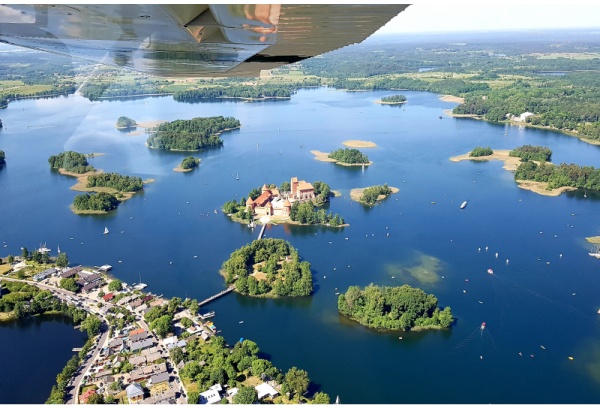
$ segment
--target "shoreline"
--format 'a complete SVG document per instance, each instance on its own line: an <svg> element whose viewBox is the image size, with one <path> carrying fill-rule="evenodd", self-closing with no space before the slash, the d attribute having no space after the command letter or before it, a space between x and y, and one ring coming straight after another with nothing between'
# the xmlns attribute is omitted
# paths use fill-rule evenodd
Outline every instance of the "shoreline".
<svg viewBox="0 0 600 410"><path fill-rule="evenodd" d="M350 191L350 195L352 200L367 206L372 206L383 200L390 196L399 192L399 188L398 188L390 186L389 187L392 191L390 195L379 195L375 203L375 204L371 205L364 202L360 200L362 196L365 189L370 188L370 187L359 188L355 188Z"/></svg>
<svg viewBox="0 0 600 410"><path fill-rule="evenodd" d="M343 145L350 148L377 148L377 146L374 142L370 141L362 140L349 140L341 142Z"/></svg>
<svg viewBox="0 0 600 410"><path fill-rule="evenodd" d="M495 150L493 154L488 156L470 157L468 153L453 157L450 158L450 161L455 162L466 161L464 160L478 161L499 160L504 162L503 169L515 172L522 159L518 157L513 157L509 156L510 150ZM531 191L538 194L546 196L559 196L564 192L577 190L579 188L569 187L563 187L547 190L548 184L547 182L541 182L525 180L515 180L519 188Z"/></svg>
<svg viewBox="0 0 600 410"><path fill-rule="evenodd" d="M454 103L463 104L464 103L464 99L465 98L452 95L450 95L446 94L439 97L439 101L440 100L444 102L450 102Z"/></svg>
<svg viewBox="0 0 600 410"><path fill-rule="evenodd" d="M173 169L174 172L185 173L190 172L199 167L197 167L197 166L193 168L185 169L180 166L178 166L174 168Z"/></svg>
<svg viewBox="0 0 600 410"><path fill-rule="evenodd" d="M369 160L369 163L359 164L350 164L346 163L330 158L329 157L330 153L323 152L316 150L312 150L309 152L315 156L315 158L314 159L318 161L325 162L335 163L335 164L349 167L358 166L369 166L373 164L373 162Z"/></svg>
<svg viewBox="0 0 600 410"><path fill-rule="evenodd" d="M593 237L587 237L585 238L587 242L595 244L600 244L600 236L595 236Z"/></svg>
<svg viewBox="0 0 600 410"><path fill-rule="evenodd" d="M373 102L378 104L385 105L397 105L404 104L408 102L407 100L399 102L385 102L380 99L381 100L376 100Z"/></svg>

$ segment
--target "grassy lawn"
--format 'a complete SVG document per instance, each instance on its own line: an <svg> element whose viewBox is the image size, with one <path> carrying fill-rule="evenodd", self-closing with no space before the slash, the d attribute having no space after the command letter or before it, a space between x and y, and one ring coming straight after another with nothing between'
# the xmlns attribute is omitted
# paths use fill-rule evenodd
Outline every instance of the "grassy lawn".
<svg viewBox="0 0 600 410"><path fill-rule="evenodd" d="M12 269L12 266L9 264L2 264L4 265L0 265L0 275L2 275L8 272Z"/></svg>

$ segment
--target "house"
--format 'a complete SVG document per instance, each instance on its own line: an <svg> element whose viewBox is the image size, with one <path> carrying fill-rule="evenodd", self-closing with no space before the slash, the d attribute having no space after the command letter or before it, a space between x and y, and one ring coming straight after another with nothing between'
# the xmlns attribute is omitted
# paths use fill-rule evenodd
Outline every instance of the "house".
<svg viewBox="0 0 600 410"><path fill-rule="evenodd" d="M152 396L163 393L169 389L169 375L166 371L162 373L153 375L150 379L150 391Z"/></svg>
<svg viewBox="0 0 600 410"><path fill-rule="evenodd" d="M216 384L212 386L206 391L200 393L199 404L214 404L220 402L221 398L221 394L222 388L220 384Z"/></svg>
<svg viewBox="0 0 600 410"><path fill-rule="evenodd" d="M126 391L127 396L130 404L136 403L142 401L143 399L144 393L142 388L141 385L137 384L138 383L134 383L127 386Z"/></svg>
<svg viewBox="0 0 600 410"><path fill-rule="evenodd" d="M50 276L54 275L57 271L57 270L53 268L49 268L33 276L33 279L36 281L40 281L45 279Z"/></svg>
<svg viewBox="0 0 600 410"><path fill-rule="evenodd" d="M155 353L149 354L145 356L147 364L148 363L152 363L160 359L163 356L159 353L157 352Z"/></svg>
<svg viewBox="0 0 600 410"><path fill-rule="evenodd" d="M131 332L130 331L129 338L130 342L136 342L142 340L143 340L149 337L149 332L144 330L140 331L142 332L135 332L137 333Z"/></svg>
<svg viewBox="0 0 600 410"><path fill-rule="evenodd" d="M309 183L303 180L299 181L296 176L291 179L290 187L291 185L290 194L291 198L296 200L303 201L312 200L315 196L314 191L314 187Z"/></svg>
<svg viewBox="0 0 600 410"><path fill-rule="evenodd" d="M109 342L108 346L112 351L116 352L120 352L124 347L125 346L124 339L120 337L121 338L117 338Z"/></svg>
<svg viewBox="0 0 600 410"><path fill-rule="evenodd" d="M96 394L96 390L94 389L90 389L81 394L79 398L80 403L85 404L87 404L87 402L92 395Z"/></svg>
<svg viewBox="0 0 600 410"><path fill-rule="evenodd" d="M142 305L143 304L142 299L140 299L138 298L129 304L130 308L134 309Z"/></svg>
<svg viewBox="0 0 600 410"><path fill-rule="evenodd" d="M68 278L75 275L82 271L82 267L80 266L76 266L78 267L71 268L63 272L60 276L62 278Z"/></svg>
<svg viewBox="0 0 600 410"><path fill-rule="evenodd" d="M173 389L169 389L164 392L154 395L144 400L142 404L176 404L175 397L176 397L176 393Z"/></svg>
<svg viewBox="0 0 600 410"><path fill-rule="evenodd" d="M146 356L144 355L139 355L141 356L138 356L130 357L128 362L135 366L146 365L147 361Z"/></svg>
<svg viewBox="0 0 600 410"><path fill-rule="evenodd" d="M145 348L150 347L154 345L154 340L152 339L144 339L146 340L142 340L135 342L131 343L130 350L131 351L141 350Z"/></svg>
<svg viewBox="0 0 600 410"><path fill-rule="evenodd" d="M279 392L276 390L270 385L266 383L263 383L255 387L256 392L257 390L258 399L260 400L266 397L274 398L279 395Z"/></svg>
<svg viewBox="0 0 600 410"><path fill-rule="evenodd" d="M112 293L105 294L102 298L105 302L109 302L111 300L115 297L114 293L110 292Z"/></svg>
<svg viewBox="0 0 600 410"><path fill-rule="evenodd" d="M93 282L95 283L90 283L83 286L82 288L82 292L87 293L96 288L101 284L98 282Z"/></svg>

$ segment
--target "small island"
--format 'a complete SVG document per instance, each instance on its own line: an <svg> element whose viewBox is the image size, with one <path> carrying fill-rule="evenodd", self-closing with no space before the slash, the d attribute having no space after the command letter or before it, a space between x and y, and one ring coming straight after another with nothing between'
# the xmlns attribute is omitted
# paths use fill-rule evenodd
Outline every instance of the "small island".
<svg viewBox="0 0 600 410"><path fill-rule="evenodd" d="M74 199L71 210L77 214L104 214L109 212L115 210L120 202L115 195L104 192L99 192L97 193L77 195Z"/></svg>
<svg viewBox="0 0 600 410"><path fill-rule="evenodd" d="M358 140L348 140L342 142L343 145L348 147L351 148L376 148L377 146L374 142L370 141Z"/></svg>
<svg viewBox="0 0 600 410"><path fill-rule="evenodd" d="M316 150L309 151L315 156L315 160L326 162L332 162L339 165L346 166L367 166L372 165L367 156L356 149L350 148L336 150L330 153L326 153Z"/></svg>
<svg viewBox="0 0 600 410"><path fill-rule="evenodd" d="M323 205L335 194L325 182L316 181L312 184L293 176L290 182L284 181L278 189L275 184L264 184L262 188L254 188L248 195L247 199L242 198L238 201L234 199L225 203L221 210L236 222L247 223L253 227L255 223L286 223L304 225L314 225L319 224L332 227L339 227L346 226L344 219L337 214L328 213L322 208L317 210L314 208Z"/></svg>
<svg viewBox="0 0 600 410"><path fill-rule="evenodd" d="M95 171L94 167L88 163L87 158L89 157L84 154L72 151L67 151L56 155L50 156L48 160L51 169L58 170L62 169L69 173L80 174Z"/></svg>
<svg viewBox="0 0 600 410"><path fill-rule="evenodd" d="M382 185L378 185L365 188L356 188L351 190L350 195L352 200L371 206L378 202L386 198L390 195L399 192L399 189L394 187L390 187L386 184Z"/></svg>
<svg viewBox="0 0 600 410"><path fill-rule="evenodd" d="M240 127L240 122L236 118L219 116L217 117L199 117L188 120L177 120L170 122L163 123L154 128L147 141L146 145L151 148L162 149L174 151L197 151L204 148L213 147L221 147L223 143L219 136L223 131L233 130Z"/></svg>
<svg viewBox="0 0 600 410"><path fill-rule="evenodd" d="M116 128L120 129L124 129L136 127L137 124L136 121L130 118L125 116L120 116L122 117L119 117L116 123Z"/></svg>
<svg viewBox="0 0 600 410"><path fill-rule="evenodd" d="M600 244L600 236L595 236L593 237L587 237L585 238L587 242L594 244Z"/></svg>
<svg viewBox="0 0 600 410"><path fill-rule="evenodd" d="M339 313L369 328L380 330L406 330L418 331L429 329L441 329L450 327L453 321L450 306L440 310L437 298L432 294L427 294L420 289L405 285L394 287L382 287L371 284L362 290L357 286L350 286L345 294L338 295L338 309Z"/></svg>
<svg viewBox="0 0 600 410"><path fill-rule="evenodd" d="M178 172L189 172L198 167L201 161L199 158L191 157L193 156L189 156L185 158L184 158L181 163L178 167L173 168L173 171Z"/></svg>
<svg viewBox="0 0 600 410"><path fill-rule="evenodd" d="M309 263L305 261L301 262L297 251L289 243L282 239L267 238L253 241L250 245L245 246L233 252L228 260L224 262L221 272L228 284L235 284L235 291L242 294L251 296L272 298L288 296L309 296L313 290L312 276Z"/></svg>
<svg viewBox="0 0 600 410"><path fill-rule="evenodd" d="M384 97L379 100L375 101L376 103L380 104L395 105L399 104L403 104L407 102L406 96L399 94L395 95Z"/></svg>

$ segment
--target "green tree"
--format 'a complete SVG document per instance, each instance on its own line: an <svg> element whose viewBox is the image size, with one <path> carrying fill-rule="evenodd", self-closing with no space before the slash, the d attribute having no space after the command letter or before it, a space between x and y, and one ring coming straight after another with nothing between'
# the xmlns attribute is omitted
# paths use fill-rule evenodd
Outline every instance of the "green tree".
<svg viewBox="0 0 600 410"><path fill-rule="evenodd" d="M72 292L77 292L79 289L78 285L73 277L69 277L71 278L65 278L61 279L60 283L60 287L61 287Z"/></svg>
<svg viewBox="0 0 600 410"><path fill-rule="evenodd" d="M119 117L116 123L116 127L119 128L127 128L132 127L137 125L136 121L130 118L125 116L120 116L122 117Z"/></svg>
<svg viewBox="0 0 600 410"><path fill-rule="evenodd" d="M317 392L314 397L313 400L313 404L330 404L331 401L329 395L323 392Z"/></svg>
<svg viewBox="0 0 600 410"><path fill-rule="evenodd" d="M80 325L80 330L84 331L84 330L88 332L88 337L90 338L99 333L101 328L102 323L100 319L95 315L89 314L85 319Z"/></svg>
<svg viewBox="0 0 600 410"><path fill-rule="evenodd" d="M185 330L186 329L192 326L193 324L192 320L186 317L183 317L180 321L180 322L183 326Z"/></svg>
<svg viewBox="0 0 600 410"><path fill-rule="evenodd" d="M59 267L64 268L68 266L68 257L66 253L63 252L59 254L56 260L56 265Z"/></svg>
<svg viewBox="0 0 600 410"><path fill-rule="evenodd" d="M254 403L258 400L257 393L254 387L250 386L243 386L238 389L238 393L233 397L233 404L250 404Z"/></svg>
<svg viewBox="0 0 600 410"><path fill-rule="evenodd" d="M91 395L90 395L87 401L87 404L105 404L104 398L102 395L95 393Z"/></svg>
<svg viewBox="0 0 600 410"><path fill-rule="evenodd" d="M196 391L193 391L188 393L188 404L198 404L199 402L200 393Z"/></svg>
<svg viewBox="0 0 600 410"><path fill-rule="evenodd" d="M112 292L119 291L121 291L123 288L122 283L120 280L116 279L112 281L111 281L108 286L108 290Z"/></svg>
<svg viewBox="0 0 600 410"><path fill-rule="evenodd" d="M18 319L25 317L27 314L27 312L23 301L17 301L14 305L13 311L13 315Z"/></svg>
<svg viewBox="0 0 600 410"><path fill-rule="evenodd" d="M150 325L150 329L156 332L159 337L164 338L168 333L172 331L172 317L169 315L164 315L159 318L153 321Z"/></svg>
<svg viewBox="0 0 600 410"><path fill-rule="evenodd" d="M307 372L303 370L293 367L285 374L285 381L288 386L291 393L297 395L297 400L299 403L301 395L307 390L310 381Z"/></svg>
<svg viewBox="0 0 600 410"><path fill-rule="evenodd" d="M7 258L7 262L10 264L14 263L14 256L11 254L9 254Z"/></svg>
<svg viewBox="0 0 600 410"><path fill-rule="evenodd" d="M22 247L22 251L21 255L24 260L29 258L29 252L27 248L26 247Z"/></svg>
<svg viewBox="0 0 600 410"><path fill-rule="evenodd" d="M117 402L114 396L112 395L107 395L105 399L105 404L115 404Z"/></svg>

